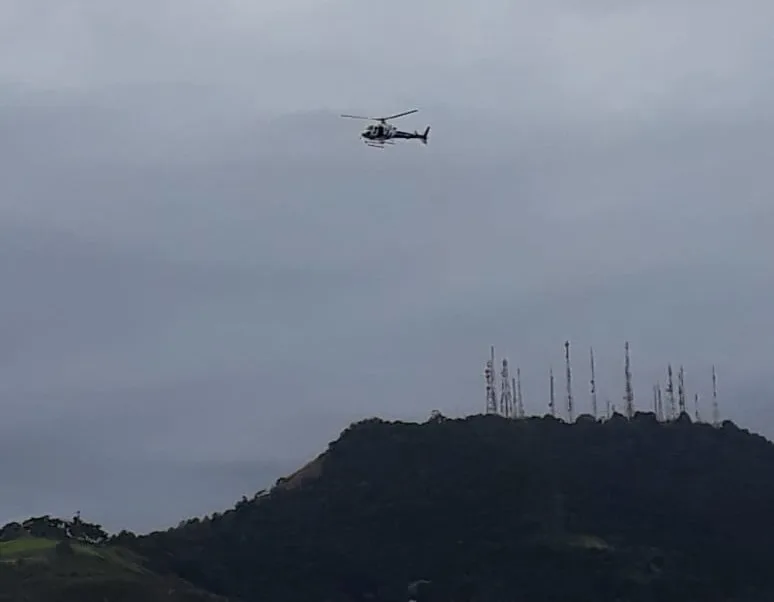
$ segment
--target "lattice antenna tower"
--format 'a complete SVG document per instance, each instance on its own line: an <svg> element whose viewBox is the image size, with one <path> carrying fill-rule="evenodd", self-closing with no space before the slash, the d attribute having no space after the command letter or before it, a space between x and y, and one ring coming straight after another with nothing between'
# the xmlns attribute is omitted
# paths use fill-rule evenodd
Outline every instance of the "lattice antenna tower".
<svg viewBox="0 0 774 602"><path fill-rule="evenodd" d="M497 400L495 384L495 373L494 369L495 361L495 356L494 345L490 349L490 359L487 361L484 373L486 381L486 414L497 414Z"/></svg>
<svg viewBox="0 0 774 602"><path fill-rule="evenodd" d="M517 386L517 381L515 377L511 377L511 389L513 396L513 405L512 410L514 419L517 416L517 400L516 396Z"/></svg>
<svg viewBox="0 0 774 602"><path fill-rule="evenodd" d="M674 392L673 371L671 363L667 367L667 384L666 388L667 398L669 405L669 419L673 420L677 418L677 411Z"/></svg>
<svg viewBox="0 0 774 602"><path fill-rule="evenodd" d="M695 393L694 396L694 401L695 421L697 422L701 422L701 418L699 406L699 402L700 398L699 393Z"/></svg>
<svg viewBox="0 0 774 602"><path fill-rule="evenodd" d="M509 371L509 366L507 358L502 359L501 379L500 408L500 415L507 417L513 417L513 411L514 407L513 400L513 391L511 388L511 381Z"/></svg>
<svg viewBox="0 0 774 602"><path fill-rule="evenodd" d="M629 349L629 344L628 340L625 344L625 394L624 398L626 411L626 416L630 419L634 417L634 397L632 383Z"/></svg>
<svg viewBox="0 0 774 602"><path fill-rule="evenodd" d="M549 410L552 417L556 417L555 389L555 381L552 366L549 369Z"/></svg>
<svg viewBox="0 0 774 602"><path fill-rule="evenodd" d="M663 403L662 396L662 390L659 381L656 385L657 397L657 417L659 421L664 421L665 419Z"/></svg>
<svg viewBox="0 0 774 602"><path fill-rule="evenodd" d="M517 414L518 418L524 419L525 415L525 411L522 391L521 378L521 374L520 369L518 366L516 370L515 386L516 394Z"/></svg>
<svg viewBox="0 0 774 602"><path fill-rule="evenodd" d="M574 423L574 408L572 390L572 378L570 358L570 345L569 341L565 341L566 383L567 406L568 416L569 423Z"/></svg>
<svg viewBox="0 0 774 602"><path fill-rule="evenodd" d="M686 412L686 396L684 376L684 370L682 364L679 369L678 376L678 396L679 412L678 416L682 416L682 414Z"/></svg>
<svg viewBox="0 0 774 602"><path fill-rule="evenodd" d="M593 347L590 347L590 393L592 410L592 414L595 419L599 418L598 417L597 396L596 386L595 371L595 365Z"/></svg>
<svg viewBox="0 0 774 602"><path fill-rule="evenodd" d="M712 367L712 385L713 407L713 423L715 427L720 427L720 415L717 394L717 385L716 370L714 364Z"/></svg>

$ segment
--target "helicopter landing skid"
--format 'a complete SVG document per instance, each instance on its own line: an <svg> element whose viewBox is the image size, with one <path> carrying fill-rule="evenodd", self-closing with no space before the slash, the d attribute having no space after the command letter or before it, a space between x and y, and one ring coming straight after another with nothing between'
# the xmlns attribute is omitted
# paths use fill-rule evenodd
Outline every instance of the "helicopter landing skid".
<svg viewBox="0 0 774 602"><path fill-rule="evenodd" d="M395 143L391 141L375 142L366 141L365 144L371 147L383 149L386 144L393 145Z"/></svg>

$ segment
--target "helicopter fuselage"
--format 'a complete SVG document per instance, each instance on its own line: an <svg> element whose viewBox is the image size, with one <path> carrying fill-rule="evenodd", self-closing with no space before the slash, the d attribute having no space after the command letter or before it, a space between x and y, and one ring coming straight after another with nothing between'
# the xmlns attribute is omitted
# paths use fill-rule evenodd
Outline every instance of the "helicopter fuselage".
<svg viewBox="0 0 774 602"><path fill-rule="evenodd" d="M389 124L371 124L360 134L365 142L379 144L388 142L393 139L418 139L426 143L427 137L427 130L425 133L402 131Z"/></svg>

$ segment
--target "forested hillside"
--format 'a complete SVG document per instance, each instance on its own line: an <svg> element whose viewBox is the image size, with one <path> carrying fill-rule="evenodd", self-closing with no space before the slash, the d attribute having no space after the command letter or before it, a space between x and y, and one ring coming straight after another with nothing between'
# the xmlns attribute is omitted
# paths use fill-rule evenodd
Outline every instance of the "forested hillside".
<svg viewBox="0 0 774 602"><path fill-rule="evenodd" d="M618 416L604 423L582 416L574 425L547 418L511 420L489 415L451 421L439 416L424 424L369 420L351 426L315 461L268 492L241 501L230 511L139 538L124 534L114 542L140 553L154 571L174 574L210 591L247 600L310 602L363 599L371 593L381 600L406 600L406 584L421 578L432 582L424 594L436 600L611 601L774 600L774 576L769 567L774 551L774 526L769 517L774 504L774 445L727 422L721 428L691 423L687 415L673 423L658 423L651 414L640 414L630 421Z"/></svg>

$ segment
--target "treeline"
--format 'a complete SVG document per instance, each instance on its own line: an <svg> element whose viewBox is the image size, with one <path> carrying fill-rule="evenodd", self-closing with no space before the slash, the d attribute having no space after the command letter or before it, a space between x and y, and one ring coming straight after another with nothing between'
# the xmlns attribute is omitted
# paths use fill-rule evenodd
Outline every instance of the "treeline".
<svg viewBox="0 0 774 602"><path fill-rule="evenodd" d="M0 541L11 541L29 537L42 538L56 540L73 540L93 544L100 544L107 543L110 539L108 533L99 524L83 521L77 513L72 519L68 520L58 518L47 515L32 517L22 522L10 522L0 528Z"/></svg>

